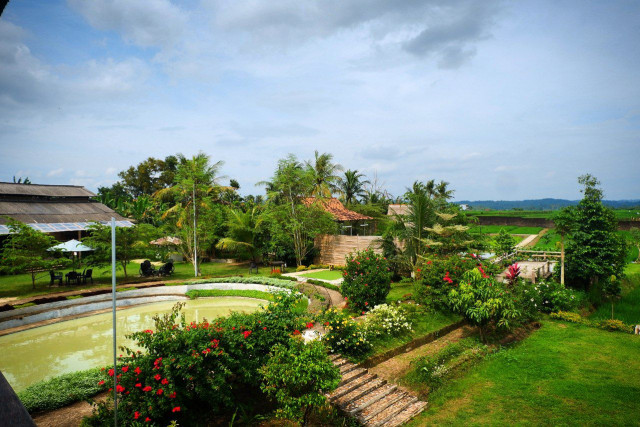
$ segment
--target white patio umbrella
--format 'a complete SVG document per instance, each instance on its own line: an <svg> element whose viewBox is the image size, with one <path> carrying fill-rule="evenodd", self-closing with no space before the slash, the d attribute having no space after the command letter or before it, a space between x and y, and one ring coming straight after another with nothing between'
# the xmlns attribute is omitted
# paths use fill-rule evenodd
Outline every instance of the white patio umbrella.
<svg viewBox="0 0 640 427"><path fill-rule="evenodd" d="M93 248L87 246L77 240L73 239L68 241L54 246L48 249L51 251L60 250L63 252L80 252L93 251Z"/></svg>

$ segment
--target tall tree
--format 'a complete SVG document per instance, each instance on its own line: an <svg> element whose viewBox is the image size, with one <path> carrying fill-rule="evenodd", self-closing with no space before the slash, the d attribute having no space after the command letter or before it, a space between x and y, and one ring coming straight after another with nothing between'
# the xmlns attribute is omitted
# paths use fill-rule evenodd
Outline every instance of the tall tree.
<svg viewBox="0 0 640 427"><path fill-rule="evenodd" d="M136 198L142 195L151 195L157 191L172 185L174 180L174 176L177 170L179 158L175 156L168 156L163 160L151 157L141 162L136 166L132 166L118 174L122 181L123 186L132 198Z"/></svg>
<svg viewBox="0 0 640 427"><path fill-rule="evenodd" d="M371 183L367 180L362 180L362 178L366 176L357 170L347 170L344 174L344 176L339 185L340 190L344 198L345 205L349 205L357 202L359 197L363 197L365 194L365 185Z"/></svg>
<svg viewBox="0 0 640 427"><path fill-rule="evenodd" d="M337 174L343 170L342 166L333 162L333 155L328 153L320 153L316 150L314 154L314 160L306 162L307 167L310 172L313 179L313 186L311 190L311 195L317 197L330 197L339 191L339 185L342 179Z"/></svg>
<svg viewBox="0 0 640 427"><path fill-rule="evenodd" d="M178 155L179 162L174 178L173 186L157 191L154 196L161 200L170 201L175 204L164 213L163 218L171 220L176 232L180 235L182 241L181 250L186 259L193 264L197 265L197 258L204 250L213 246L213 240L218 237L211 231L219 228L218 224L223 222L221 209L215 207L213 197L219 194L219 187L218 180L223 178L218 174L224 162L211 163L209 156L201 152L189 159L182 155ZM199 222L199 217L203 217L203 223Z"/></svg>
<svg viewBox="0 0 640 427"><path fill-rule="evenodd" d="M603 279L607 279L614 275L619 281L623 276L627 248L623 237L617 234L617 223L613 211L603 205L602 200L603 195L598 179L588 174L579 177L578 181L584 188L580 191L585 195L575 208L574 223L573 231L566 248L566 273L569 284L587 289L591 288Z"/></svg>
<svg viewBox="0 0 640 427"><path fill-rule="evenodd" d="M425 240L429 233L427 229L434 225L436 216L434 204L429 194L429 190L426 184L415 180L411 189L407 189L404 197L408 202L408 210L406 215L400 215L396 217L400 225L400 238L404 241L405 247L405 253L412 269L416 264L420 256L425 252L427 244Z"/></svg>
<svg viewBox="0 0 640 427"><path fill-rule="evenodd" d="M561 261L561 284L565 285L565 238L570 233L574 223L574 212L572 207L566 207L556 212L553 218L556 233L560 235Z"/></svg>
<svg viewBox="0 0 640 427"><path fill-rule="evenodd" d="M2 250L2 261L0 265L0 271L11 273L27 272L31 274L32 284L32 288L35 289L35 282L39 275L48 274L48 270L69 264L70 260L63 258L55 258L55 252L48 250L58 243L53 237L49 235L36 230L25 224L15 220L9 219L7 226L11 232L5 241Z"/></svg>
<svg viewBox="0 0 640 427"><path fill-rule="evenodd" d="M290 244L293 249L297 265L301 265L305 257L309 254L313 247L313 240L319 234L335 232L336 227L333 217L316 204L307 205L303 202L313 191L317 183L316 176L310 168L305 168L292 154L287 157L279 161L277 169L272 179L268 183L268 201L265 213L266 220L269 225L269 231L274 239Z"/></svg>

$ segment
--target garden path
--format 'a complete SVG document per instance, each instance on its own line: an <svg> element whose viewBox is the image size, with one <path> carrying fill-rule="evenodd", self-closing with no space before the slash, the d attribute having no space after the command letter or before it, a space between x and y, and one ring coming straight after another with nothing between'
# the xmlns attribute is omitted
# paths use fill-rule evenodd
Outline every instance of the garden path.
<svg viewBox="0 0 640 427"><path fill-rule="evenodd" d="M86 401L81 401L62 408L41 413L32 417L37 427L76 427L81 424L83 417L91 415L93 407ZM100 401L106 399L107 395L105 392L92 398L96 401Z"/></svg>
<svg viewBox="0 0 640 427"><path fill-rule="evenodd" d="M532 234L534 235L530 235L515 245L516 248L523 248L530 245L531 242L535 240L538 236L537 234Z"/></svg>

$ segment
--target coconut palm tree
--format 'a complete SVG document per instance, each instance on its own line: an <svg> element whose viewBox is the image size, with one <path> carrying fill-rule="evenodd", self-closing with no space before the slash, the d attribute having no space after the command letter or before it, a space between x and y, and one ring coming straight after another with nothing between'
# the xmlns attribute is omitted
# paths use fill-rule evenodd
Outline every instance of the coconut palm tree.
<svg viewBox="0 0 640 427"><path fill-rule="evenodd" d="M339 185L342 180L336 173L343 171L343 167L339 164L333 163L333 155L329 153L324 153L320 154L316 149L315 153L315 157L313 161L307 161L306 165L308 169L313 175L313 185L311 195L315 197L330 197L335 193L340 191Z"/></svg>
<svg viewBox="0 0 640 427"><path fill-rule="evenodd" d="M344 175L344 179L340 182L339 186L344 198L345 205L348 205L357 202L358 197L364 197L366 193L364 186L371 182L367 180L362 180L360 179L366 176L357 170L347 170Z"/></svg>
<svg viewBox="0 0 640 427"><path fill-rule="evenodd" d="M249 254L253 262L257 262L258 254L258 238L259 228L262 222L258 209L254 207L246 212L234 209L230 210L230 214L227 223L229 229L228 236L220 240L216 246L219 249L240 252L245 252Z"/></svg>

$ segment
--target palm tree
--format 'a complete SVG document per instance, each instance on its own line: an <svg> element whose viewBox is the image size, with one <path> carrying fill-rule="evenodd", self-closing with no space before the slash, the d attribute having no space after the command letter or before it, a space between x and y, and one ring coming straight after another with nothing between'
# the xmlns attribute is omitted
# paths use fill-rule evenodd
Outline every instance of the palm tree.
<svg viewBox="0 0 640 427"><path fill-rule="evenodd" d="M452 198L455 190L449 190L448 187L449 183L445 181L440 181L435 187L435 197L444 200L442 201L446 201Z"/></svg>
<svg viewBox="0 0 640 427"><path fill-rule="evenodd" d="M316 149L315 154L315 158L313 162L307 160L306 165L308 169L313 175L313 186L311 195L317 197L331 197L333 193L339 192L339 184L343 180L336 174L344 169L341 165L333 163L333 155L329 153L320 154Z"/></svg>
<svg viewBox="0 0 640 427"><path fill-rule="evenodd" d="M228 237L221 239L216 246L219 250L229 250L239 252L248 252L253 262L257 262L258 254L257 240L258 236L259 228L262 222L257 208L254 207L246 212L239 210L230 210L230 216L227 222L229 228Z"/></svg>
<svg viewBox="0 0 640 427"><path fill-rule="evenodd" d="M345 175L339 186L344 197L344 201L346 205L356 202L358 197L364 197L366 193L363 185L371 183L367 180L361 180L365 175L358 172L358 170L347 170L344 175Z"/></svg>
<svg viewBox="0 0 640 427"><path fill-rule="evenodd" d="M408 188L404 198L408 200L408 210L407 215L397 216L401 229L401 237L405 244L405 254L413 268L416 264L418 259L425 251L427 245L425 241L428 235L428 228L434 225L435 219L435 211L433 203L429 193L430 189L427 184L415 181L411 189Z"/></svg>

